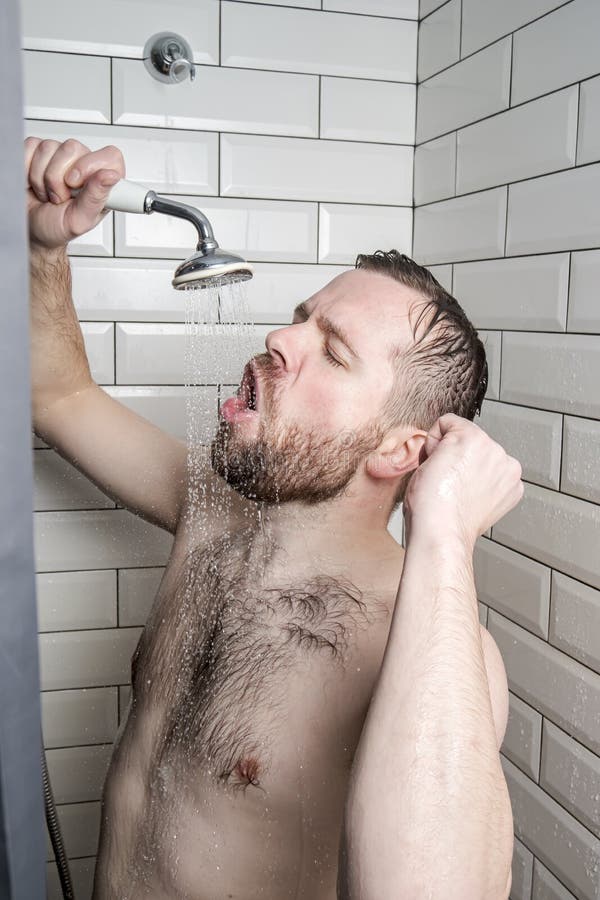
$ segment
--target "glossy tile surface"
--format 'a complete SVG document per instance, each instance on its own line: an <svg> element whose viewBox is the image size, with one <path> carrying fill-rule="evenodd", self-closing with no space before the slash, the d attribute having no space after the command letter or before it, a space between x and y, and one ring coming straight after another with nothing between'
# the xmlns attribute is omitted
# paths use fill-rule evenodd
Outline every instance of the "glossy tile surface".
<svg viewBox="0 0 600 900"><path fill-rule="evenodd" d="M110 60L86 56L32 51L24 51L23 56L23 65L25 116L32 118L104 123L111 123L110 83Z"/></svg>
<svg viewBox="0 0 600 900"><path fill-rule="evenodd" d="M415 149L414 180L414 195L416 205L455 196L456 170L456 134L452 133L435 140L422 144Z"/></svg>
<svg viewBox="0 0 600 900"><path fill-rule="evenodd" d="M322 77L321 84L320 138L392 143L414 144L416 89L414 85L353 79Z"/></svg>
<svg viewBox="0 0 600 900"><path fill-rule="evenodd" d="M448 67L459 59L460 49L461 7L459 0L449 0L420 24L419 31L418 54L418 80L422 81L439 71Z"/></svg>
<svg viewBox="0 0 600 900"><path fill-rule="evenodd" d="M408 208L357 206L345 204L320 204L319 235L319 262L353 265L358 253L372 253L378 249L388 250L394 248L410 256L412 245L412 210Z"/></svg>
<svg viewBox="0 0 600 900"><path fill-rule="evenodd" d="M149 77L147 71L134 60L114 60L113 87L114 121L118 124L220 131L237 131L315 137L318 133L319 87L317 77L313 76L209 66L199 67L194 82L181 83L173 92L173 86L161 83Z"/></svg>
<svg viewBox="0 0 600 900"><path fill-rule="evenodd" d="M563 457L561 479L561 488L564 492L578 496L596 503L600 503L600 422L596 421L565 416L564 431Z"/></svg>
<svg viewBox="0 0 600 900"><path fill-rule="evenodd" d="M69 572L55 572L36 575L36 591L38 615L38 628L40 632L64 631L78 629L108 628L117 626L117 580L115 571L105 570L101 571Z"/></svg>
<svg viewBox="0 0 600 900"><path fill-rule="evenodd" d="M419 207L415 210L414 251L415 258L422 264L436 263L502 256L504 247L506 205L506 188L497 188L493 190Z"/></svg>
<svg viewBox="0 0 600 900"><path fill-rule="evenodd" d="M412 205L412 182L411 169L413 154L412 147L350 142L250 136L221 135L221 192L224 196L272 198L276 199L337 201Z"/></svg>
<svg viewBox="0 0 600 900"><path fill-rule="evenodd" d="M416 22L363 16L355 16L304 10L226 2L222 4L222 27L221 65L256 68L414 82L416 63Z"/></svg>
<svg viewBox="0 0 600 900"><path fill-rule="evenodd" d="M494 0L463 0L462 53L466 55L524 25L547 12L564 4L566 0L527 0L526 4L518 0L503 0L502 4Z"/></svg>

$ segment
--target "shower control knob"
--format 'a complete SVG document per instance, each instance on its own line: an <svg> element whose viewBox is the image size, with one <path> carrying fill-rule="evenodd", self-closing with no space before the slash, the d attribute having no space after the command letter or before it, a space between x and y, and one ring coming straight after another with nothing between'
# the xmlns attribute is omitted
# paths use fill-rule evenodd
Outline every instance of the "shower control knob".
<svg viewBox="0 0 600 900"><path fill-rule="evenodd" d="M169 32L162 32L152 36L146 43L143 54L144 64L152 76L163 83L180 83L189 77L192 82L196 74L191 47L184 38L177 34Z"/></svg>

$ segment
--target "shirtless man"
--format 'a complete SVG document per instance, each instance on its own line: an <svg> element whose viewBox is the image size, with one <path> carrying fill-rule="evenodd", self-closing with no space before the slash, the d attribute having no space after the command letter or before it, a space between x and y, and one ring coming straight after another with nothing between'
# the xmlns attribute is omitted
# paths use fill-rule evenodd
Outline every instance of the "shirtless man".
<svg viewBox="0 0 600 900"><path fill-rule="evenodd" d="M71 295L66 243L99 223L109 189L125 173L122 155L112 146L93 153L76 141L58 142L28 138L25 146L31 250L32 413L35 432L120 504L174 535L172 552L132 664L132 703L118 737L105 787L94 900L244 900L423 899L507 900L510 883L513 817L498 754L507 722L507 679L496 644L479 624L471 563L474 540L520 500L520 465L471 422L485 394L487 372L483 347L460 308L427 272L399 253L362 258L361 267L339 276L296 308L292 324L270 332L263 352L246 367L239 395L223 404L210 463L202 470L204 507L192 510L187 499L187 447L112 399L92 380ZM387 532L388 517L403 495L408 537L406 553ZM424 337L428 316L412 317L430 299L447 310ZM72 201L69 187L83 188Z"/></svg>

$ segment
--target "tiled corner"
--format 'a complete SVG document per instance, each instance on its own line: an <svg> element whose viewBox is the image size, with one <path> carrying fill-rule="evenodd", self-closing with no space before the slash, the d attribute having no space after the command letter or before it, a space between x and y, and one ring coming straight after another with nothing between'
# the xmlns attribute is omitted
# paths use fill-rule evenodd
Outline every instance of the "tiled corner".
<svg viewBox="0 0 600 900"><path fill-rule="evenodd" d="M394 248L410 256L412 243L412 208L339 204L320 204L319 217L319 262L353 265L358 253L372 253L378 249L388 250Z"/></svg>
<svg viewBox="0 0 600 900"><path fill-rule="evenodd" d="M504 254L507 191L506 187L491 190L415 208L414 255L421 264L450 262L498 257Z"/></svg>
<svg viewBox="0 0 600 900"><path fill-rule="evenodd" d="M600 674L600 591L557 572L553 572L550 614L549 639L550 643L569 654Z"/></svg>
<svg viewBox="0 0 600 900"><path fill-rule="evenodd" d="M569 286L569 255L565 253L457 264L454 268L454 288L457 298L477 328L497 328L513 330L552 331L564 331L567 315L567 294Z"/></svg>
<svg viewBox="0 0 600 900"><path fill-rule="evenodd" d="M221 23L222 35L221 65L377 79L414 83L416 66L416 22L364 16L355 16L306 10L223 2Z"/></svg>
<svg viewBox="0 0 600 900"><path fill-rule="evenodd" d="M322 77L321 82L320 138L405 144L414 145L415 133L416 86L411 84L330 77Z"/></svg>
<svg viewBox="0 0 600 900"><path fill-rule="evenodd" d="M455 192L456 172L456 132L420 145L415 149L414 178L414 198L417 205L440 200L454 196Z"/></svg>
<svg viewBox="0 0 600 900"><path fill-rule="evenodd" d="M418 47L418 82L422 81L439 71L450 66L459 59L460 49L461 5L460 0L450 0L420 23Z"/></svg>
<svg viewBox="0 0 600 900"><path fill-rule="evenodd" d="M548 634L548 626L550 591L550 569L537 562L481 536L476 543L474 553L474 572L478 598L489 606L541 637L546 638Z"/></svg>
<svg viewBox="0 0 600 900"><path fill-rule="evenodd" d="M418 87L418 102L417 141L420 143L505 109L509 106L509 90L511 47L511 38L506 38L429 79Z"/></svg>

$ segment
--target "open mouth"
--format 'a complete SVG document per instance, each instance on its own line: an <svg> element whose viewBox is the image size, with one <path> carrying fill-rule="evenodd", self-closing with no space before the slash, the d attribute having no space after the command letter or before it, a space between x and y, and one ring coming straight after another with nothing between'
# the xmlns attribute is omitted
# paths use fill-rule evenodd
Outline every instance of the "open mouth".
<svg viewBox="0 0 600 900"><path fill-rule="evenodd" d="M250 361L245 367L242 379L237 395L244 404L246 408L253 411L257 411L258 397L256 372L253 365Z"/></svg>

